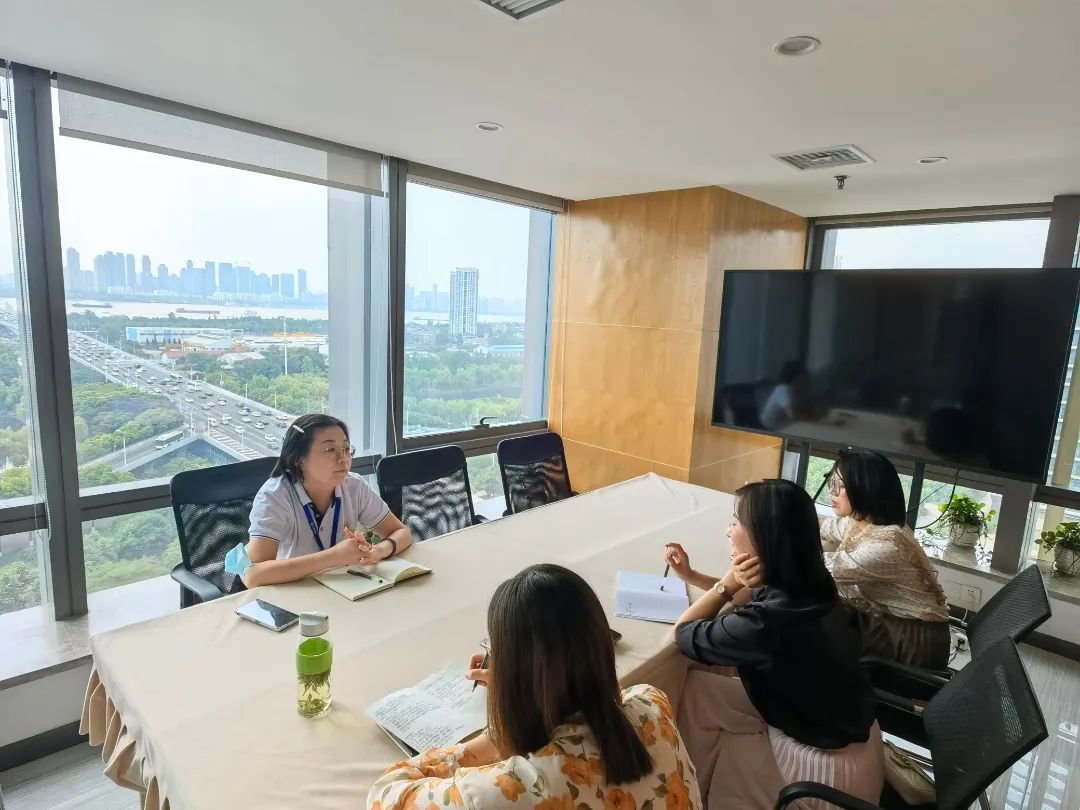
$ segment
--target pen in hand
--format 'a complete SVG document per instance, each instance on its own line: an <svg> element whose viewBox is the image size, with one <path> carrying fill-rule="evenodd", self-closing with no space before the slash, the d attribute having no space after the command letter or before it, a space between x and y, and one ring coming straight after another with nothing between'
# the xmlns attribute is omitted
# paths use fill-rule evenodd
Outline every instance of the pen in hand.
<svg viewBox="0 0 1080 810"><path fill-rule="evenodd" d="M480 666L480 669L487 669L489 662L490 651L486 651L483 659ZM470 690L474 692L480 682L478 680L473 682L472 690Z"/></svg>
<svg viewBox="0 0 1080 810"><path fill-rule="evenodd" d="M670 564L666 564L664 573L662 579L667 579L670 569ZM664 586L662 583L659 590L664 591Z"/></svg>

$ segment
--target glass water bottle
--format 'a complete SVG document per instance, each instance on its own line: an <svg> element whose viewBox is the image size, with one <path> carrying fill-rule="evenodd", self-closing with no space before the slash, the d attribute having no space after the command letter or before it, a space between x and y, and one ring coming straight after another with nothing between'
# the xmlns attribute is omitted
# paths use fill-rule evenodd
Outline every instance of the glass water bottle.
<svg viewBox="0 0 1080 810"><path fill-rule="evenodd" d="M302 717L319 718L326 714L331 704L331 672L333 656L333 647L328 635L329 617L323 612L303 612L299 618L300 640L296 655L297 674L298 678L297 711Z"/></svg>

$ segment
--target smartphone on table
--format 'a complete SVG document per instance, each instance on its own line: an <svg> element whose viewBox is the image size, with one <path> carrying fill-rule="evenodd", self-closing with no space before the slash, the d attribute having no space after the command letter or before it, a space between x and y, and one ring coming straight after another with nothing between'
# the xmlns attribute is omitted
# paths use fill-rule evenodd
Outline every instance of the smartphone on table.
<svg viewBox="0 0 1080 810"><path fill-rule="evenodd" d="M238 616L272 630L279 632L296 624L299 618L297 614L261 599L256 599L236 608L235 612Z"/></svg>

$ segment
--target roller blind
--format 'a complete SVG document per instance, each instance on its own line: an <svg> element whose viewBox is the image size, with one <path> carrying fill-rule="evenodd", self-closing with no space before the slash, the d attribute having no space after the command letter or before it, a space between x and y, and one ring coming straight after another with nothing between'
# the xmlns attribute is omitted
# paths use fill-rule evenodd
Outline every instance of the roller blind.
<svg viewBox="0 0 1080 810"><path fill-rule="evenodd" d="M341 189L382 196L385 192L382 155L363 150L121 89L66 76L57 77L59 101L59 131L61 135L279 176Z"/></svg>

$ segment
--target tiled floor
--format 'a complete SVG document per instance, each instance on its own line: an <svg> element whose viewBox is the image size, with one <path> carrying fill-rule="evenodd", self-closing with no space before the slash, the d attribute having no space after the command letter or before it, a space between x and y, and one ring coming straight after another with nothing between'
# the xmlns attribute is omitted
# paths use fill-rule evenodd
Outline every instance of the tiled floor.
<svg viewBox="0 0 1080 810"><path fill-rule="evenodd" d="M990 806L996 810L1074 810L1080 806L1080 700L1080 664L1024 645L1022 655L1041 703L1051 737L994 783L988 795ZM139 806L136 793L116 786L103 776L99 750L82 745L0 774L6 810L133 810Z"/></svg>

